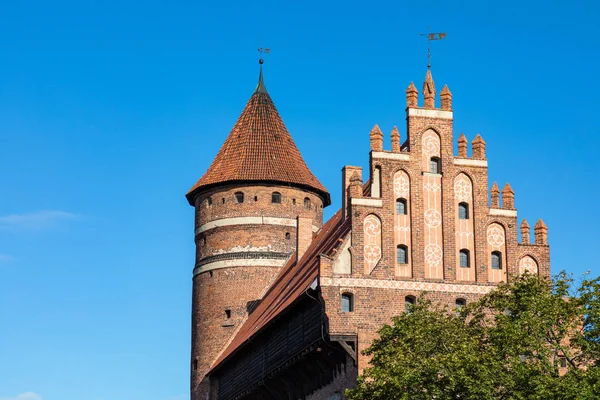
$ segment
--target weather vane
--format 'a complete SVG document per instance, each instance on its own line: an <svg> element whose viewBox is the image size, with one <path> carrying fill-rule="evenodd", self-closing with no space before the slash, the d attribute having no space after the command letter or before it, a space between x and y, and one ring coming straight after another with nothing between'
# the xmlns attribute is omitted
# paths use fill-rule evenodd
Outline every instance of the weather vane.
<svg viewBox="0 0 600 400"><path fill-rule="evenodd" d="M430 48L431 41L436 40L441 40L445 38L447 34L446 32L432 33L429 30L429 25L428 28L428 33L426 34L421 34L421 36L427 36L428 44L428 64L427 66L429 70L431 67L431 46Z"/></svg>
<svg viewBox="0 0 600 400"><path fill-rule="evenodd" d="M265 48L261 47L257 49L260 54L259 64L263 64L264 63L263 56L264 54L268 54L270 53L270 49L269 48Z"/></svg>

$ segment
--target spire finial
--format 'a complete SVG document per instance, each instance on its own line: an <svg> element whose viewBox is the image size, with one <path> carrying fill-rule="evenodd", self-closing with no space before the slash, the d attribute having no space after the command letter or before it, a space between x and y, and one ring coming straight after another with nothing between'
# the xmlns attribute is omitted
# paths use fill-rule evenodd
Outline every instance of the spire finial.
<svg viewBox="0 0 600 400"><path fill-rule="evenodd" d="M255 93L267 93L267 91L263 81L263 69L262 67L264 63L263 54L268 54L270 53L270 49L261 47L257 50L260 54L259 63L260 67L259 78L258 84L256 88Z"/></svg>

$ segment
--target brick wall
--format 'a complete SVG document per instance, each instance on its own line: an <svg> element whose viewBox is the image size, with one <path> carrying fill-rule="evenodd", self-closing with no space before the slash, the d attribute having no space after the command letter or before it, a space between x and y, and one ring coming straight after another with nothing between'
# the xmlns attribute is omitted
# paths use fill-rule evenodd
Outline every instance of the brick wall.
<svg viewBox="0 0 600 400"><path fill-rule="evenodd" d="M232 338L239 326L246 318L249 303L261 298L291 254L297 249L297 220L301 219L304 233L300 241L305 247L312 239L313 230L322 226L323 200L313 193L296 188L265 184L261 185L225 185L200 194L196 199L195 237L196 247L196 265L193 283L191 371L191 384L192 400L204 399L209 383L201 384L208 369ZM272 203L272 192L281 193L281 204ZM236 198L235 193L244 193L244 201L240 204ZM228 266L232 261L236 266Z"/></svg>

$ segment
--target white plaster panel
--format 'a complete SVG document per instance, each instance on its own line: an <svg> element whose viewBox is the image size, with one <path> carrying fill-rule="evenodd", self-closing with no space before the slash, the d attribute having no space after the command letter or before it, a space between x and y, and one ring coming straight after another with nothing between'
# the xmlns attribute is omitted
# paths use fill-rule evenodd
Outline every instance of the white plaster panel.
<svg viewBox="0 0 600 400"><path fill-rule="evenodd" d="M225 218L209 222L199 227L195 231L195 235L219 227L237 225L274 225L296 227L297 225L297 220L289 218L263 217L236 217L232 218ZM312 230L313 232L317 232L320 228L313 225Z"/></svg>
<svg viewBox="0 0 600 400"><path fill-rule="evenodd" d="M416 108L408 108L408 116L426 117L430 118L449 119L453 118L453 111L439 110L424 109Z"/></svg>
<svg viewBox="0 0 600 400"><path fill-rule="evenodd" d="M454 161L454 165L461 166L468 166L483 167L487 167L488 165L488 161L486 160L466 159L455 158Z"/></svg>
<svg viewBox="0 0 600 400"><path fill-rule="evenodd" d="M263 266L268 267L283 267L287 263L288 259L234 259L230 260L217 261L205 264L199 267L194 268L193 274L194 276L204 272L216 269L235 267Z"/></svg>
<svg viewBox="0 0 600 400"><path fill-rule="evenodd" d="M517 211L515 210L498 209L494 208L490 208L489 210L489 214L495 216L517 217Z"/></svg>
<svg viewBox="0 0 600 400"><path fill-rule="evenodd" d="M355 198L351 199L351 204L354 205L359 205L366 206L377 207L381 208L383 205L383 201L380 199L360 198Z"/></svg>
<svg viewBox="0 0 600 400"><path fill-rule="evenodd" d="M322 286L333 286L356 287L372 288L393 289L409 290L418 292L423 291L441 291L455 293L462 293L485 294L495 288L494 286L488 286L469 284L435 283L429 282L406 281L394 280L364 279L356 278L334 277L321 277L320 282Z"/></svg>
<svg viewBox="0 0 600 400"><path fill-rule="evenodd" d="M372 154L373 158L388 159L404 161L410 161L410 155L407 153L400 153L378 152L373 152Z"/></svg>

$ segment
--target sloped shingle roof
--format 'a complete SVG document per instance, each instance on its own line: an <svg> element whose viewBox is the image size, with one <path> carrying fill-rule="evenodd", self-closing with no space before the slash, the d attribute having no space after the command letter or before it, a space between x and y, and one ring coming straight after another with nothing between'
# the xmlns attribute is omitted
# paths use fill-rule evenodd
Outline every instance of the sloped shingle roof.
<svg viewBox="0 0 600 400"><path fill-rule="evenodd" d="M280 183L311 189L323 198L326 206L330 204L330 196L325 188L308 168L285 125L264 85L261 69L259 84L247 103L242 113L208 170L190 190L186 196L191 205L197 192L219 184L250 181Z"/></svg>

